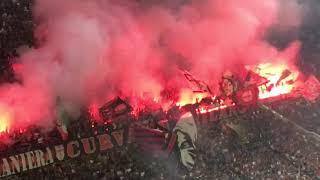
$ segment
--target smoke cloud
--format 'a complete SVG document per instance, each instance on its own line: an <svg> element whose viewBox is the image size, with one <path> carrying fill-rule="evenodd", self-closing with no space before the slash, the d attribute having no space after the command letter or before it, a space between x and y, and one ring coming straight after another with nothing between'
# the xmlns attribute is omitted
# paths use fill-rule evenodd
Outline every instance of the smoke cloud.
<svg viewBox="0 0 320 180"><path fill-rule="evenodd" d="M0 101L3 106L9 108L12 116L11 126L22 127L34 123L46 126L53 125L55 101L58 96L62 97L64 104L73 115L77 116L80 107L96 102L102 103L114 95L135 96L141 96L146 92L159 99L161 91L168 89L178 89L186 88L187 84L179 70L187 70L215 88L223 71L248 64L255 64L265 62L284 60L294 60L299 48L299 43L295 42L285 52L280 52L265 41L264 37L269 27L278 22L280 1L274 0L263 1L249 0L197 0L168 2L164 1L140 2L136 1L94 0L87 1L83 0L36 0L34 6L34 18L38 25L35 34L39 41L39 47L32 49L25 53L20 58L23 68L16 72L23 80L23 84L7 85L0 88Z"/></svg>

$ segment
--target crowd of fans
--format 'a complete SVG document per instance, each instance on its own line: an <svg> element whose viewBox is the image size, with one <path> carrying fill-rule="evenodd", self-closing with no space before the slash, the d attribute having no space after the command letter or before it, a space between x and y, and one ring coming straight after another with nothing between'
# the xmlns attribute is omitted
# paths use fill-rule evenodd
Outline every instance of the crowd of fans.
<svg viewBox="0 0 320 180"><path fill-rule="evenodd" d="M31 0L2 0L0 3L0 56L0 83L7 81L13 81L13 75L11 67L12 61L14 57L19 55L18 48L22 46L32 46L34 42L33 33L33 28L32 13Z"/></svg>
<svg viewBox="0 0 320 180"><path fill-rule="evenodd" d="M198 129L197 155L195 168L187 174L181 175L177 175L177 179L312 179L316 178L319 164L317 160L319 150L319 146L313 146L319 144L308 137L308 133L302 132L268 111L258 108L251 112L235 118L239 119L240 124L247 126L247 135L248 142L243 143L237 134L230 133L223 128L222 124L218 124L214 122L201 125ZM19 175L7 177L7 179L102 179L170 179L170 170L166 159L148 158L146 154L141 152L139 148L133 143L112 150L106 153L85 156L56 163L43 168L37 169ZM320 116L319 112L314 110L320 107L319 101L311 104L303 99L289 99L267 104L271 108L290 117L290 121L294 122L307 131L318 133L319 129L309 126L308 123L317 123ZM33 149L38 146L44 146L45 139L50 140L46 143L53 143L55 136L58 143L62 141L58 133L48 135L42 134L35 129L29 129L27 133L18 134L19 138L25 137L25 143L29 143L33 146L23 147L22 144L17 145L9 151L24 152L28 148ZM76 122L75 125L69 129L70 135L75 136L84 130L77 128L81 126L78 122L83 122L85 118ZM94 134L96 129L86 125L88 134L79 135L83 137ZM306 118L304 114L311 114Z"/></svg>

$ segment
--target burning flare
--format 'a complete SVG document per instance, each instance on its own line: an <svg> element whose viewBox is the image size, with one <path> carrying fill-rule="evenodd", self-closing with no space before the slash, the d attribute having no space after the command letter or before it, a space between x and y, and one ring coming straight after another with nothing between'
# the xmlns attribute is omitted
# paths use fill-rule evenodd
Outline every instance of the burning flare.
<svg viewBox="0 0 320 180"><path fill-rule="evenodd" d="M259 75L267 80L264 84L259 86L259 99L263 99L284 95L291 93L295 86L297 79L299 75L299 71L285 63L279 64L275 64L267 63L265 64L261 64L256 67L256 68L252 70Z"/></svg>
<svg viewBox="0 0 320 180"><path fill-rule="evenodd" d="M278 96L290 94L297 85L298 87L298 82L297 80L299 75L299 71L293 66L283 63L274 64L270 63L264 63L266 64L261 64L253 66L246 66L246 69L251 75L254 74L252 80L250 80L249 84L253 84L257 86L259 90L259 99L265 99ZM183 106L187 104L192 104L196 103L200 101L204 98L210 96L208 93L196 93L189 89L182 89L179 101L175 104L178 106ZM222 103L220 108L228 105Z"/></svg>
<svg viewBox="0 0 320 180"><path fill-rule="evenodd" d="M194 93L192 90L188 89L183 89L180 94L180 96L179 101L175 104L178 106L183 106L189 104L194 104L200 101L204 98L208 96L210 94L204 93Z"/></svg>
<svg viewBox="0 0 320 180"><path fill-rule="evenodd" d="M9 130L11 119L12 118L10 113L8 109L9 108L3 107L5 106L0 106L0 133L4 132L8 130Z"/></svg>

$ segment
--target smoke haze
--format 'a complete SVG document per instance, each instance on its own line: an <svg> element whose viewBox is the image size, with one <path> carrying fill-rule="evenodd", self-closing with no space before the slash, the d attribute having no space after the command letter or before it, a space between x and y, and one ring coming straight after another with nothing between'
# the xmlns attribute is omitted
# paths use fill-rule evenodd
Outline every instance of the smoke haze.
<svg viewBox="0 0 320 180"><path fill-rule="evenodd" d="M141 96L146 92L159 99L161 91L168 89L179 89L186 88L187 84L181 74L180 70L187 70L201 79L207 82L214 88L223 71L244 65L268 62L289 61L293 64L299 50L300 42L294 42L285 50L281 52L264 40L269 27L278 23L283 24L283 27L299 26L301 16L299 6L291 2L290 9L283 10L284 4L290 2L274 0L263 1L249 0L198 0L166 2L143 2L125 0L120 2L111 0L67 0L36 0L34 7L34 18L38 23L35 34L39 41L39 47L30 50L22 55L20 59L24 67L18 73L23 81L23 85L7 85L0 88L0 104L11 112L12 116L11 126L22 127L35 123L48 127L53 124L55 101L58 96L62 97L65 106L75 117L79 113L78 109L93 102L103 103L114 95L135 96Z"/></svg>

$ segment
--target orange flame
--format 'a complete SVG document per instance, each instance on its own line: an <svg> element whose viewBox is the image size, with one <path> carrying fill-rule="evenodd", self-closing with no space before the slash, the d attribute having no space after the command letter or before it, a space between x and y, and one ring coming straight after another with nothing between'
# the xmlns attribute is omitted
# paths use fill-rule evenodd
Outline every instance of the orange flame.
<svg viewBox="0 0 320 180"><path fill-rule="evenodd" d="M294 89L295 85L296 82L299 75L299 71L294 67L290 67L290 66L284 63L280 64L272 64L268 63L266 64L261 64L256 67L253 71L258 74L262 77L266 78L269 81L265 84L260 86L259 89L259 99L264 99L273 97L283 95L289 94Z"/></svg>
<svg viewBox="0 0 320 180"><path fill-rule="evenodd" d="M178 106L183 106L189 104L193 104L208 96L208 94L206 93L194 93L192 90L188 89L183 89L181 92L179 101L175 104Z"/></svg>
<svg viewBox="0 0 320 180"><path fill-rule="evenodd" d="M255 83L259 86L259 99L264 99L284 95L291 93L295 86L299 85L297 81L299 74L299 72L296 67L283 63L275 64L267 63L265 64L260 64L256 66L246 66L246 69L255 73L264 80L265 78L264 83L258 82ZM187 104L193 104L201 100L201 99L211 95L204 93L195 93L189 89L183 89L180 95L180 100L175 104L178 106L183 106ZM210 111L219 109L217 108L226 108L227 104L226 106L223 102L220 107L208 109ZM204 109L200 111L208 111Z"/></svg>
<svg viewBox="0 0 320 180"><path fill-rule="evenodd" d="M8 130L9 130L10 125L10 121L11 117L10 112L5 108L1 107L0 110L0 133L4 132Z"/></svg>

